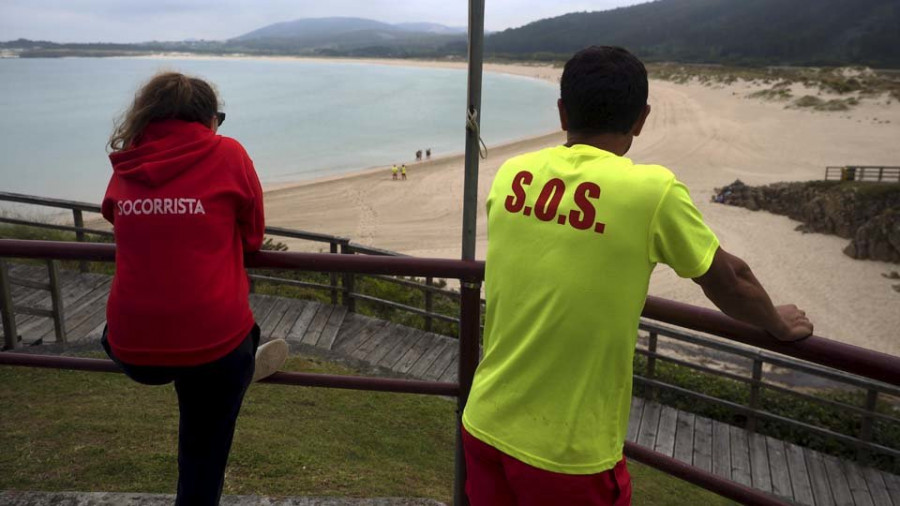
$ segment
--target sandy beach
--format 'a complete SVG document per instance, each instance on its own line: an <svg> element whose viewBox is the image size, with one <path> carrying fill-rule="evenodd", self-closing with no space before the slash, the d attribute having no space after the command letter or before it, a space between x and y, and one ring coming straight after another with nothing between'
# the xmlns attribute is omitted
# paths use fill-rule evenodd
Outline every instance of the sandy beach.
<svg viewBox="0 0 900 506"><path fill-rule="evenodd" d="M882 275L900 266L881 262L852 260L841 252L847 241L838 237L794 231L799 223L785 217L710 203L713 189L740 179L749 184L823 179L826 165L897 165L900 161L896 140L900 137L900 104L885 97L865 100L851 111L823 112L785 108L785 103L746 97L761 86L744 82L728 85L677 84L653 80L650 87L651 114L647 126L627 156L640 163L658 163L668 167L691 188L693 198L726 250L745 258L778 304L795 303L806 310L816 325L816 334L900 356L900 296ZM345 176L269 188L265 196L268 224L349 237L360 243L417 256L456 258L460 257L463 181L463 156L458 154L410 164L408 181L392 181L387 167ZM486 245L484 199L497 168L510 156L563 143L565 134L557 132L496 147L486 138L490 152L480 165L477 257L483 259ZM678 279L670 269L660 265L652 277L650 294L712 308L695 283ZM556 82L562 69L536 65L487 65L484 71L508 73ZM465 68L460 62L407 62L362 60L367 63ZM287 240L292 250L317 251L323 246Z"/></svg>

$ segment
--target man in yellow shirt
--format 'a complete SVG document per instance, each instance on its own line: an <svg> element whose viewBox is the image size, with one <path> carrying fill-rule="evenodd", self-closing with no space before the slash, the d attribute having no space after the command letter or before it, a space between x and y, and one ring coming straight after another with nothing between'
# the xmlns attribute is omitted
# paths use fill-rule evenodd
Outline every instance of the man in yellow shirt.
<svg viewBox="0 0 900 506"><path fill-rule="evenodd" d="M795 305L775 307L744 261L724 251L691 200L686 187L661 165L638 165L623 156L642 129L650 111L646 70L641 62L623 48L591 47L576 54L565 66L558 105L562 129L567 131L567 144L511 158L499 169L487 199L489 241L486 262L486 313L483 354L463 417L463 439L467 465L467 493L472 505L630 505L631 483L622 453L630 410L633 356L638 324L653 267L660 262L671 266L679 276L693 279L719 308L732 317L766 328L777 340L797 340L812 334L812 324Z"/></svg>

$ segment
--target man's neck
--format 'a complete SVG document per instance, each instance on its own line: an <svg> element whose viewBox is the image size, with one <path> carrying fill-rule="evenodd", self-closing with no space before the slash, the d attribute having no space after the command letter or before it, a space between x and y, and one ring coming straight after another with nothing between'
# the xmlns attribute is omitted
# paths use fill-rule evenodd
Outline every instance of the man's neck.
<svg viewBox="0 0 900 506"><path fill-rule="evenodd" d="M589 134L577 132L568 132L566 146L570 147L576 144L580 144L592 146L602 150L610 152L619 156L624 156L630 148L633 140L633 135L627 135L612 133L597 133Z"/></svg>

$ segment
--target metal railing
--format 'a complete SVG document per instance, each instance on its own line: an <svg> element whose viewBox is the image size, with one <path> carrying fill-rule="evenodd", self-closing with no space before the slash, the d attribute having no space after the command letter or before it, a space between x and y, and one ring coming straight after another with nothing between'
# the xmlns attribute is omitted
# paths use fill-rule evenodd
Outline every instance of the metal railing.
<svg viewBox="0 0 900 506"><path fill-rule="evenodd" d="M246 256L246 266L250 268L295 269L324 272L454 278L460 280L460 326L458 383L440 383L405 380L336 376L281 372L264 381L269 383L457 396L460 413L465 406L478 358L479 345L480 289L484 274L483 262L403 257L386 257L274 252L260 252ZM814 336L795 343L782 343L774 340L763 330L737 321L715 311L648 296L643 312L646 318L715 335L780 354L849 373L887 384L885 388L900 388L900 358ZM630 458L742 503L766 505L786 504L779 499L631 443L625 443L625 453ZM87 244L41 241L0 240L0 257L90 261L114 261L115 246L108 244ZM112 361L11 353L0 353L0 364L112 372L118 371ZM457 444L456 477L465 476L465 467ZM465 496L456 495L458 504L465 504Z"/></svg>
<svg viewBox="0 0 900 506"><path fill-rule="evenodd" d="M414 307L361 292L357 290L359 273L345 273L341 276L329 272L329 283L319 283L250 272L251 291L255 291L257 282L314 289L329 293L332 305L342 304L351 312L356 312L356 301L362 301L392 308L422 317L424 330L433 332L435 320L457 325L457 317L435 311L436 297L455 299L460 293L440 287L446 284L446 279L427 276L421 281L385 276L369 276L378 280L422 291L423 307ZM84 212L100 214L101 206L90 203L7 192L0 192L0 201L69 210L73 217L73 226L25 219L0 216L0 223L69 232L74 232L76 242L86 242L88 233L100 237L113 238L111 231L84 227ZM329 245L330 254L405 257L401 253L359 244L346 237L296 230L274 226L267 226L264 233L270 237L294 239ZM80 272L89 272L88 262L79 261Z"/></svg>
<svg viewBox="0 0 900 506"><path fill-rule="evenodd" d="M894 166L845 166L841 167L832 166L826 167L825 176L825 180L853 181L870 182L900 182L900 167Z"/></svg>
<svg viewBox="0 0 900 506"><path fill-rule="evenodd" d="M803 362L782 356L736 345L645 320L641 322L640 329L646 332L646 346L636 348L637 354L645 357L643 375L635 370L634 382L644 386L652 399L658 391L667 391L692 399L727 408L732 412L746 416L745 429L752 432L757 431L759 421L764 420L792 427L846 444L859 450L858 459L864 460L869 451L895 458L900 457L900 450L872 442L875 421L900 424L900 418L876 410L878 398L889 396L895 405L900 404L900 388L886 383ZM859 430L854 434L847 434L765 410L764 396L766 392L785 394L794 398L859 417ZM689 389L661 379L657 367L659 361L746 385L746 403ZM862 406L809 393L810 388L796 388L790 380L767 380L767 376L780 376L797 373L816 378L827 385L829 390L865 392L865 400ZM705 360L687 360L679 356L701 357ZM812 387L817 393L825 388ZM771 369L766 375L766 366Z"/></svg>

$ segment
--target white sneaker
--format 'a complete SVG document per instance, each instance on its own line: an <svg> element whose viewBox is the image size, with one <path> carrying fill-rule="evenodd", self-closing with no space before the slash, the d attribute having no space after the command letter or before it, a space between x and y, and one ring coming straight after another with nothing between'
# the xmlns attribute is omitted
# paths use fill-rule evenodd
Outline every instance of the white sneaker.
<svg viewBox="0 0 900 506"><path fill-rule="evenodd" d="M279 370L284 363L289 353L289 347L284 339L276 339L260 345L255 356L255 369L252 381L255 382L265 378L273 374Z"/></svg>

